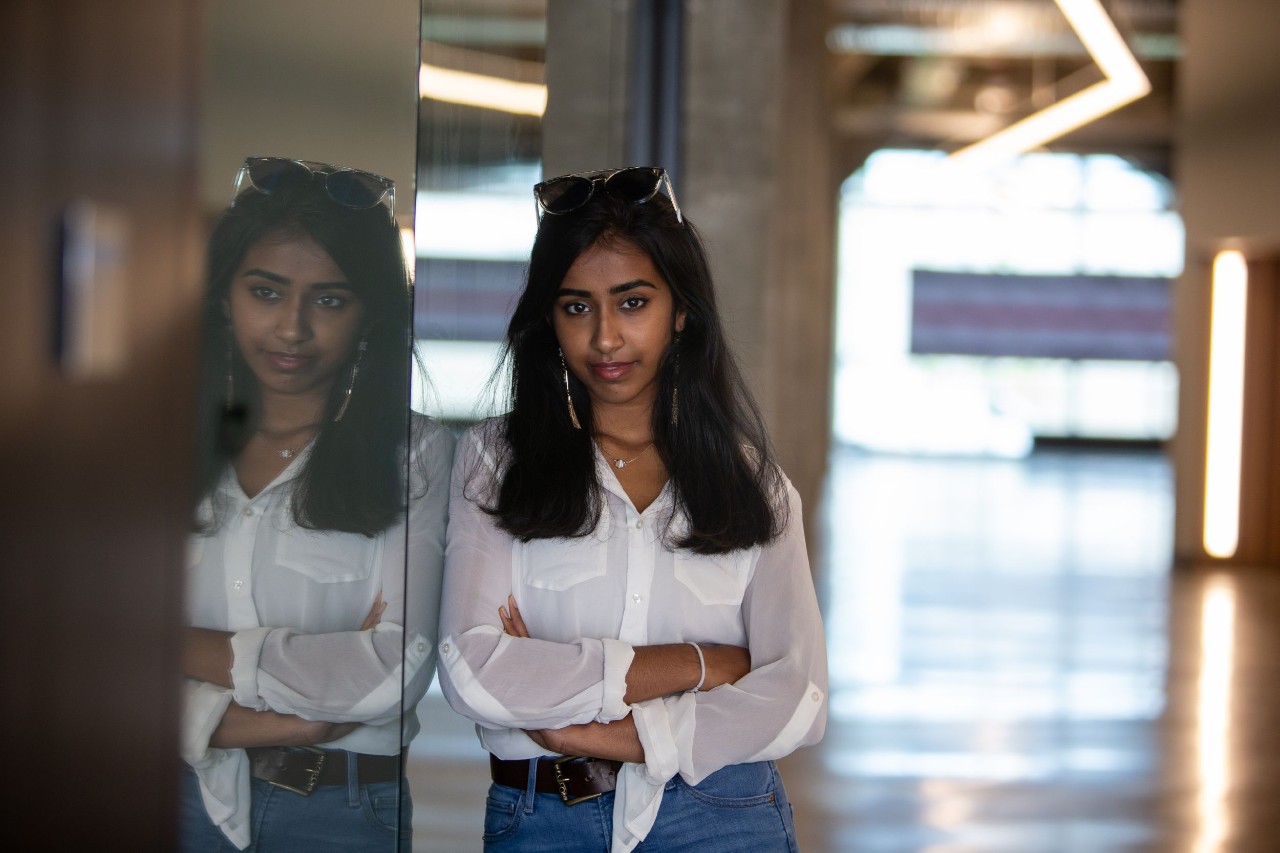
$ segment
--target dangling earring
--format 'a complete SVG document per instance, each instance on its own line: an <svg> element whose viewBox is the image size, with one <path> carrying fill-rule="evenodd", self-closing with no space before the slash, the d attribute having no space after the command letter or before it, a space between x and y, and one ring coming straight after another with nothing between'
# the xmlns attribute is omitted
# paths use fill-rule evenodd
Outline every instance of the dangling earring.
<svg viewBox="0 0 1280 853"><path fill-rule="evenodd" d="M678 425L678 387L676 383L678 376L678 361L679 357L678 352L673 355L672 382L671 413L671 425L674 427ZM674 344L678 346L679 340L679 333L676 333Z"/></svg>
<svg viewBox="0 0 1280 853"><path fill-rule="evenodd" d="M559 355L562 368L564 384L566 395L567 408L572 425L575 430L580 430L581 426L574 405L570 389L569 376L562 349L560 349Z"/></svg>
<svg viewBox="0 0 1280 853"><path fill-rule="evenodd" d="M357 356L352 368L349 383L344 396L342 404L338 412L332 422L340 422L344 416L349 406L352 394L362 361L364 355L367 348L367 339L362 337L357 346Z"/></svg>
<svg viewBox="0 0 1280 853"><path fill-rule="evenodd" d="M233 354L233 334L229 323L226 329L226 366L225 389L225 409L228 413L234 409L234 377Z"/></svg>

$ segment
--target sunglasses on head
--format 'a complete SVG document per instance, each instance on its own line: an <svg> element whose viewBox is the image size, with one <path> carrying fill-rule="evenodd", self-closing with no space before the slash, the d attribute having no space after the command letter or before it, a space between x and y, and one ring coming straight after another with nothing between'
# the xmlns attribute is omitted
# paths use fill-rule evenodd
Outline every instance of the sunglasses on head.
<svg viewBox="0 0 1280 853"><path fill-rule="evenodd" d="M362 210L383 204L394 215L394 183L391 179L366 171L310 161L276 157L247 157L235 180L232 207L246 185L261 193L268 195L286 186L302 181L319 181L331 199L341 206Z"/></svg>
<svg viewBox="0 0 1280 853"><path fill-rule="evenodd" d="M572 212L584 206L598 189L637 204L642 204L653 198L664 183L679 223L684 221L667 170L661 167L637 167L600 170L551 178L535 185L534 192L539 209L546 214L559 215Z"/></svg>

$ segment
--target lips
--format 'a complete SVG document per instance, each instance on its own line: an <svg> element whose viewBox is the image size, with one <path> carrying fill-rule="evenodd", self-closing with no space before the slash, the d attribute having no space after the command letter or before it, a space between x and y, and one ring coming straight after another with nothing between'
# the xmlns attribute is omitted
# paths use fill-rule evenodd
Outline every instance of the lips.
<svg viewBox="0 0 1280 853"><path fill-rule="evenodd" d="M314 360L314 356L310 356L293 353L268 351L264 353L266 359L276 370L288 373L297 372L307 369Z"/></svg>
<svg viewBox="0 0 1280 853"><path fill-rule="evenodd" d="M622 379L634 369L635 362L607 362L592 364L591 369L594 374L601 379L607 381L617 381Z"/></svg>

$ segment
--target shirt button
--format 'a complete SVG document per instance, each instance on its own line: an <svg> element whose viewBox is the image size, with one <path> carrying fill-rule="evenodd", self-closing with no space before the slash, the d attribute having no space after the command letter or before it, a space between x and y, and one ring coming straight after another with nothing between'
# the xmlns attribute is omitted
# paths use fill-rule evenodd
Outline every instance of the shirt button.
<svg viewBox="0 0 1280 853"><path fill-rule="evenodd" d="M639 604L642 600L642 596L638 593L632 595L632 599L635 603Z"/></svg>
<svg viewBox="0 0 1280 853"><path fill-rule="evenodd" d="M419 642L417 645L417 650L420 652L425 652L427 649L427 645L423 642Z"/></svg>
<svg viewBox="0 0 1280 853"><path fill-rule="evenodd" d="M811 699L816 702L820 700L820 694L817 690L811 693Z"/></svg>
<svg viewBox="0 0 1280 853"><path fill-rule="evenodd" d="M244 580L238 579L232 583L233 589L238 590L242 589L244 586Z"/></svg>
<svg viewBox="0 0 1280 853"><path fill-rule="evenodd" d="M250 517L254 515L254 509L251 507L246 507L244 510L244 515Z"/></svg>
<svg viewBox="0 0 1280 853"><path fill-rule="evenodd" d="M638 519L635 524L636 529L642 529L643 527L643 521L639 519Z"/></svg>
<svg viewBox="0 0 1280 853"><path fill-rule="evenodd" d="M450 644L446 643L441 646L441 651L446 654L450 653L451 649Z"/></svg>

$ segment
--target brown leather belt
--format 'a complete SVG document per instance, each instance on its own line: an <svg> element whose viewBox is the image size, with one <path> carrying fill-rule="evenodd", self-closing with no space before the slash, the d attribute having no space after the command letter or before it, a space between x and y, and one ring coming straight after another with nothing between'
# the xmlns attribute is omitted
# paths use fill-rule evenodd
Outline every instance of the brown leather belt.
<svg viewBox="0 0 1280 853"><path fill-rule="evenodd" d="M537 762L535 788L538 793L556 794L569 806L598 797L616 789L617 775L622 766L622 762L593 758L563 757L558 759L543 758ZM490 754L491 778L495 783L524 791L528 786L529 760L501 760Z"/></svg>
<svg viewBox="0 0 1280 853"><path fill-rule="evenodd" d="M377 755L304 747L248 748L251 776L307 797L317 786L347 784L347 758L349 754L355 758L358 784L394 781L401 779L401 755Z"/></svg>

